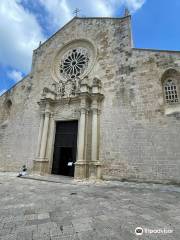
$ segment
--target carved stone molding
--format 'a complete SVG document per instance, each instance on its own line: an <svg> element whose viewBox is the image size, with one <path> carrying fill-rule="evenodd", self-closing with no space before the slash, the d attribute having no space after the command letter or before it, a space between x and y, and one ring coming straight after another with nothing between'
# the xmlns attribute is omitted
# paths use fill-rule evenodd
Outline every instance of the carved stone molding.
<svg viewBox="0 0 180 240"><path fill-rule="evenodd" d="M77 95L79 92L80 88L80 84L81 80L79 78L72 80L67 80L66 82L62 81L57 82L59 83L54 83L53 85L53 89L59 98L66 98L73 97L77 96Z"/></svg>
<svg viewBox="0 0 180 240"><path fill-rule="evenodd" d="M82 79L78 78L65 81L61 81L53 83L50 89L44 87L39 104L40 106L40 113L43 113L42 122L40 126L38 146L38 159L35 163L35 169L39 168L41 172L49 172L47 162L45 161L46 157L51 161L48 152L53 152L53 144L49 145L48 138L52 139L54 137L52 136L51 123L55 120L53 116L57 111L57 105L63 105L70 104L73 102L79 102L75 106L74 112L75 111L79 112L78 123L79 130L78 131L77 157L77 161L75 165L75 178L101 178L101 163L99 160L99 132L100 114L101 102L104 96L101 93L101 82L98 78L90 79L86 76ZM87 144L91 145L91 160L87 158ZM89 127L91 127L91 137L88 136ZM62 114L61 119L63 118L63 113L59 112Z"/></svg>

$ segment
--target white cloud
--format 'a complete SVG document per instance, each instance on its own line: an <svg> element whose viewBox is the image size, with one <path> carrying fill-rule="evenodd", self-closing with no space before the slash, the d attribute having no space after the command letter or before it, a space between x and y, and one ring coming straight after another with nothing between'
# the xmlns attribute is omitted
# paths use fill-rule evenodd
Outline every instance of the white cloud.
<svg viewBox="0 0 180 240"><path fill-rule="evenodd" d="M39 41L44 39L42 32L42 30L39 25L34 15L27 11L19 4L18 5L19 0L0 0L0 33L0 63L4 65L8 65L14 68L19 69L22 71L27 72L30 70L32 53L32 50L38 47Z"/></svg>
<svg viewBox="0 0 180 240"><path fill-rule="evenodd" d="M115 11L117 6L122 3L123 0L118 1L116 0L91 0L93 1L84 0L38 0L43 6L45 8L49 15L49 25L50 23L52 27L59 27L66 23L68 21L74 16L73 11L77 8L81 9L80 15L92 16L112 16Z"/></svg>
<svg viewBox="0 0 180 240"><path fill-rule="evenodd" d="M52 27L59 27L61 26L71 19L73 16L71 9L71 6L69 6L66 0L39 0L39 1L44 7L48 13L49 15L49 25L50 23Z"/></svg>
<svg viewBox="0 0 180 240"><path fill-rule="evenodd" d="M32 50L38 47L38 43L45 40L45 36L43 34L43 30L40 25L37 19L37 12L35 13L28 11L27 8L24 8L21 3L23 1L32 6L35 3L28 0L0 0L0 64L11 67L25 73L29 72L31 64L32 54ZM125 5L129 8L131 12L138 10L144 4L145 0L91 0L93 1L83 0L37 0L36 5L41 4L45 8L47 12L47 16L43 16L44 12L39 12L38 15L47 20L47 24L53 31L57 30L73 17L73 11L77 8L81 9L80 16L114 16L118 8Z"/></svg>
<svg viewBox="0 0 180 240"><path fill-rule="evenodd" d="M107 16L108 17L113 16L119 7L124 6L128 7L131 12L133 12L139 9L143 5L146 0L94 0L90 1L84 0L75 0L77 1L71 0L38 0L44 7L47 11L49 15L49 23L53 28L57 30L57 29L68 21L73 17L73 11L77 8L81 9L80 16L98 16L103 17Z"/></svg>
<svg viewBox="0 0 180 240"><path fill-rule="evenodd" d="M7 90L8 89L4 89L0 90L0 96L4 94Z"/></svg>
<svg viewBox="0 0 180 240"><path fill-rule="evenodd" d="M142 7L146 0L124 0L124 4L126 4L127 8L128 6L131 11L136 11Z"/></svg>
<svg viewBox="0 0 180 240"><path fill-rule="evenodd" d="M12 79L14 82L18 82L19 81L23 78L23 75L20 71L14 70L8 73L8 77Z"/></svg>
<svg viewBox="0 0 180 240"><path fill-rule="evenodd" d="M117 4L113 1L99 0L95 1L91 1L89 4L89 8L86 10L88 13L88 9L92 9L90 10L92 15L93 16L112 16L115 10L115 5Z"/></svg>

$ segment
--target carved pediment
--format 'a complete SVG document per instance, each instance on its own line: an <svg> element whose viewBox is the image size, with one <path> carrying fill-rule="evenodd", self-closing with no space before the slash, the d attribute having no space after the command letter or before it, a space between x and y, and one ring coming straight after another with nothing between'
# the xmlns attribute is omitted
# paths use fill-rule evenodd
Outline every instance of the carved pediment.
<svg viewBox="0 0 180 240"><path fill-rule="evenodd" d="M77 78L77 79L72 80L70 79L66 81L62 81L61 79L58 83L53 84L54 86L54 90L56 93L58 97L62 98L66 98L73 97L77 96L78 93L80 88L80 84L81 80Z"/></svg>
<svg viewBox="0 0 180 240"><path fill-rule="evenodd" d="M69 79L65 81L61 80L58 81L60 82L53 83L50 89L46 87L43 89L42 98L42 99L46 99L57 100L63 98L74 98L78 96L79 96L79 94L87 92L91 94L98 93L102 92L101 91L101 82L97 77L93 79L93 81L88 78L88 76L86 76L82 79L78 78L73 79ZM91 81L91 86L90 84Z"/></svg>

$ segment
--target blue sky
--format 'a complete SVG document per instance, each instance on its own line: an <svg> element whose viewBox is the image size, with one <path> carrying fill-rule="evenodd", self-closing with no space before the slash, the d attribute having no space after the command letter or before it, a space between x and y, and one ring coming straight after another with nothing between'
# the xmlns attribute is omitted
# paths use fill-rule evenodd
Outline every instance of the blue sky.
<svg viewBox="0 0 180 240"><path fill-rule="evenodd" d="M180 29L179 25L180 21L180 0L96 0L92 1L86 0L0 0L0 86L0 95L5 91L15 84L24 76L30 72L32 53L33 49L37 48L39 44L39 41L44 41L73 17L72 11L76 8L81 9L80 16L111 16L113 17L122 16L124 11L124 6L128 7L132 15L132 27L134 43L134 46L140 48L149 48L175 50L180 50Z"/></svg>

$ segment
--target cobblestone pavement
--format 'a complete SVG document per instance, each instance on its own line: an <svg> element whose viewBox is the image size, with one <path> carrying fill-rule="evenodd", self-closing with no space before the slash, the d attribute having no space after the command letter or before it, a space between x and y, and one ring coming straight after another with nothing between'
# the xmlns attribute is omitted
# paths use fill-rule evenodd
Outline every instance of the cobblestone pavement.
<svg viewBox="0 0 180 240"><path fill-rule="evenodd" d="M15 177L13 173L0 173L0 240L57 240L59 239L66 240L134 240L139 239L180 240L180 187L160 185L113 182L90 183L86 182L78 182L65 178L59 178L61 182L53 182L51 177L50 182L19 178ZM151 230L160 229L161 231L168 230L174 231L171 233L161 233L157 234L153 233L145 233L145 228ZM144 234L140 236L135 235L135 227L142 227L144 230Z"/></svg>

